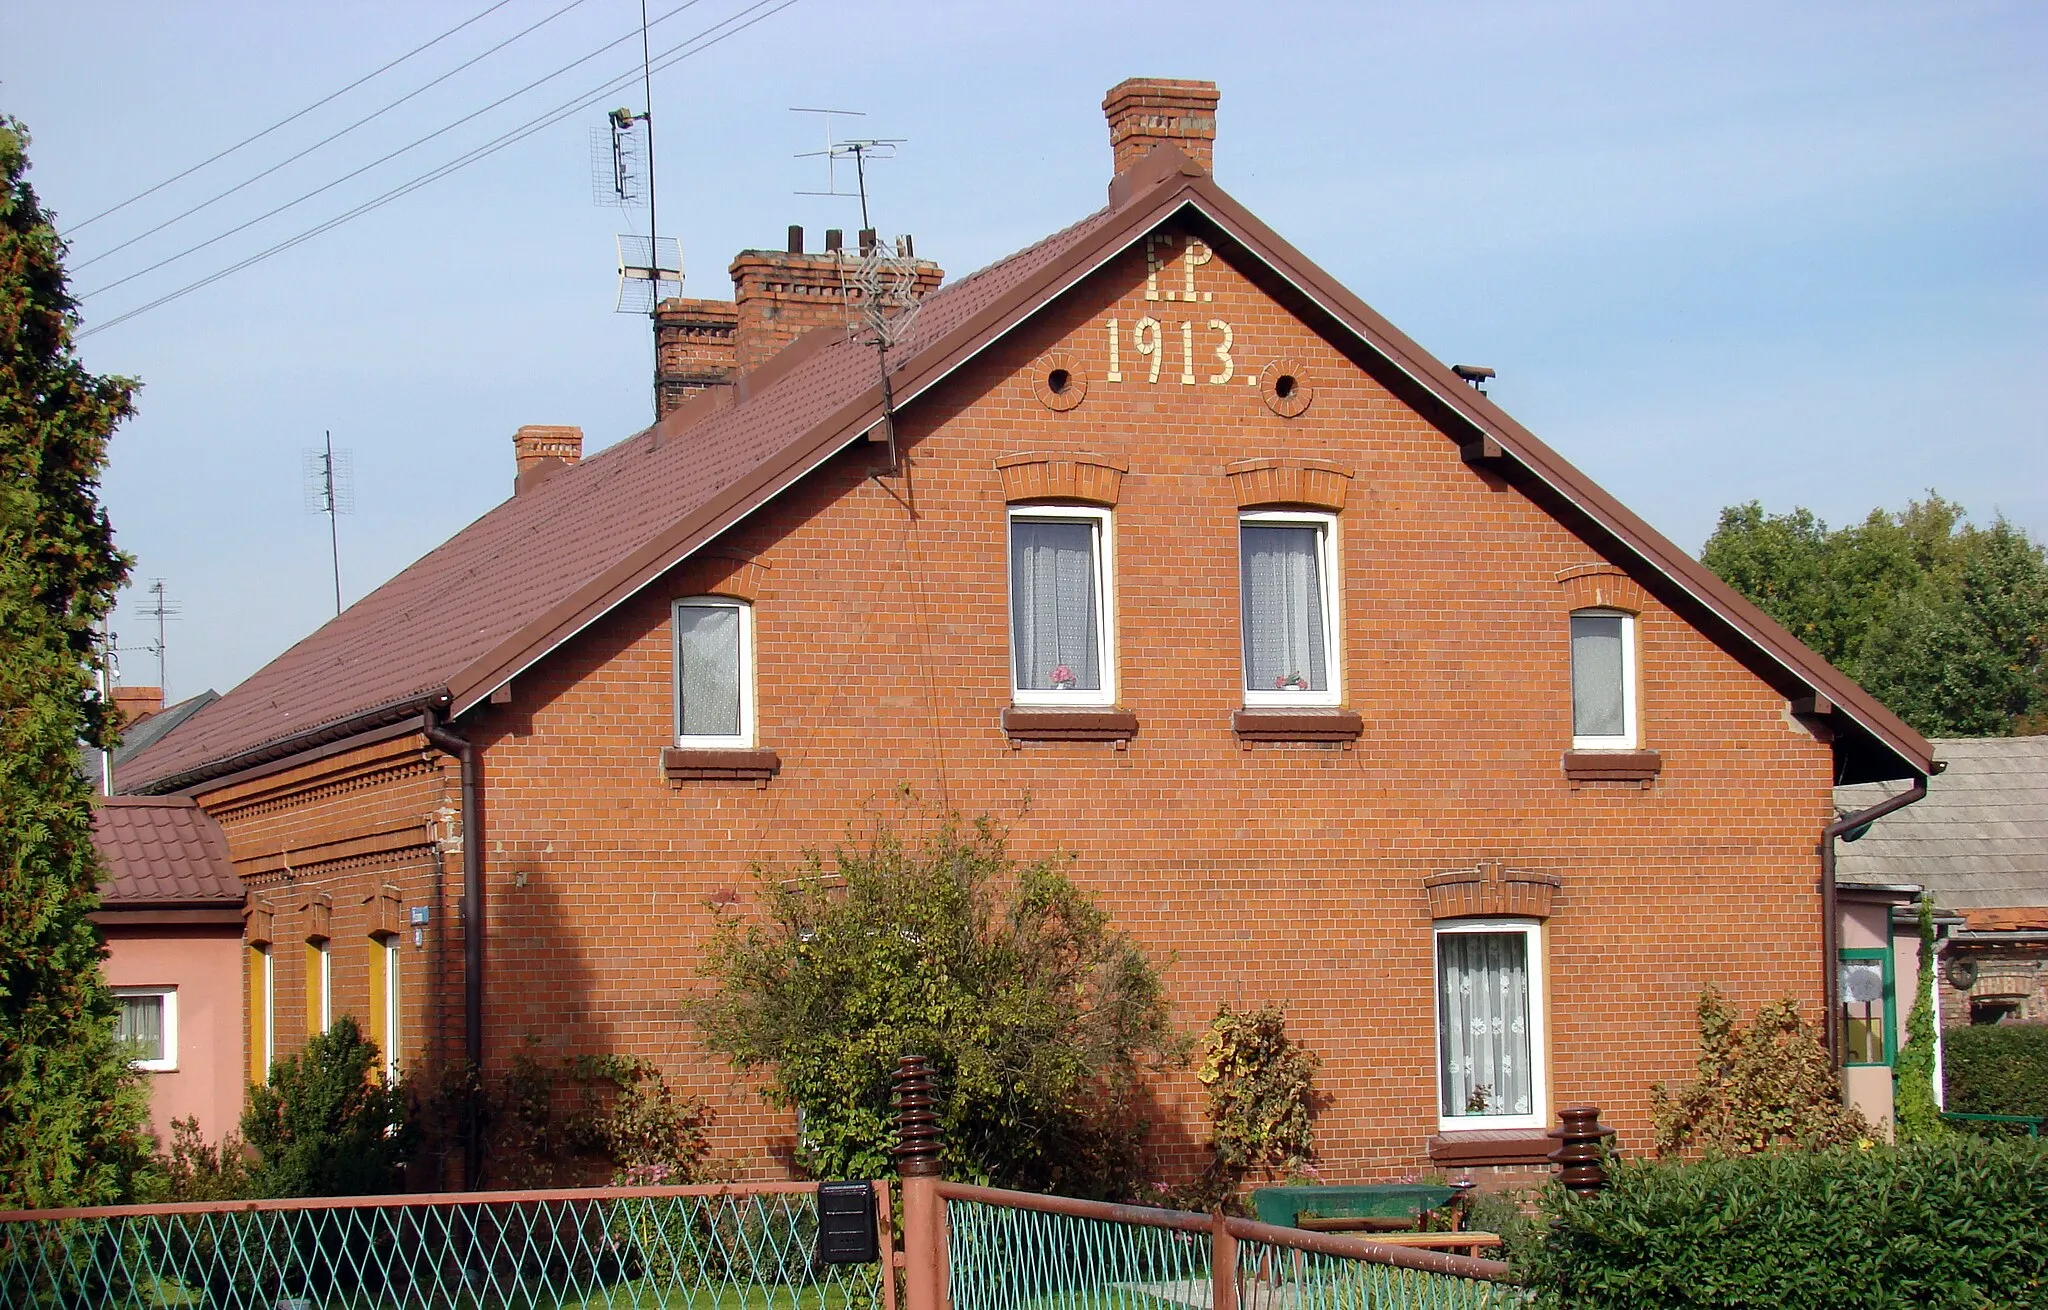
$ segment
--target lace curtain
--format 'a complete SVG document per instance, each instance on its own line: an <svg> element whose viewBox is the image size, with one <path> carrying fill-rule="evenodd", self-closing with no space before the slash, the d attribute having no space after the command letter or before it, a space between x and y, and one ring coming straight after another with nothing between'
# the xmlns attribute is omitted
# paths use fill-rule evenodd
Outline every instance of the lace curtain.
<svg viewBox="0 0 2048 1310"><path fill-rule="evenodd" d="M1442 1108L1444 1116L1533 1114L1533 1076L1526 935L1518 933L1444 933L1438 937Z"/></svg>
<svg viewBox="0 0 2048 1310"><path fill-rule="evenodd" d="M1095 566L1096 529L1092 523L1020 520L1012 522L1011 591L1016 687L1023 690L1101 690ZM1063 669L1068 676L1064 680L1054 677Z"/></svg>
<svg viewBox="0 0 2048 1310"><path fill-rule="evenodd" d="M735 737L740 731L739 639L741 615L736 607L685 605L676 610L677 658L681 673L681 737Z"/></svg>
<svg viewBox="0 0 2048 1310"><path fill-rule="evenodd" d="M1320 529L1306 526L1247 525L1242 526L1241 550L1244 662L1247 690L1328 690L1328 677L1319 553Z"/></svg>
<svg viewBox="0 0 2048 1310"><path fill-rule="evenodd" d="M1573 709L1573 733L1580 737L1620 737L1627 733L1624 712L1623 679L1623 619L1617 615L1582 614L1571 617Z"/></svg>

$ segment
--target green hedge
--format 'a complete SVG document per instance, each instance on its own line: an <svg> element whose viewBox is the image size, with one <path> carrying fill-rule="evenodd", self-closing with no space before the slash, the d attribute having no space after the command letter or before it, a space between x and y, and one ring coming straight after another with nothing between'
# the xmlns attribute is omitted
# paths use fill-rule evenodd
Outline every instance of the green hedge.
<svg viewBox="0 0 2048 1310"><path fill-rule="evenodd" d="M2048 1024L2005 1024L1948 1028L1943 1034L1945 1109L1956 1112L2048 1115Z"/></svg>
<svg viewBox="0 0 2048 1310"><path fill-rule="evenodd" d="M1572 1200L1553 1187L1543 1203L1550 1231L1516 1262L1543 1306L1587 1310L1784 1307L1788 1310L1971 1310L2048 1304L2048 1144L1963 1137L1926 1145L1778 1152L1695 1163L1627 1162L1616 1166L1613 1186L1595 1197Z"/></svg>

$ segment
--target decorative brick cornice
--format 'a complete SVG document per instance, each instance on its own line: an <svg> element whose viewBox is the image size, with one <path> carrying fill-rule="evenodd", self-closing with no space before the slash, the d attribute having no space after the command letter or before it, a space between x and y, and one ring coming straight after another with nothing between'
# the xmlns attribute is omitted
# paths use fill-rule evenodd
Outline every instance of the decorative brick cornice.
<svg viewBox="0 0 2048 1310"><path fill-rule="evenodd" d="M1272 505L1300 505L1336 512L1343 510L1353 475L1350 470L1326 460L1263 458L1235 462L1225 468L1240 509Z"/></svg>
<svg viewBox="0 0 2048 1310"><path fill-rule="evenodd" d="M1561 886L1561 878L1553 874L1508 868L1500 861L1479 861L1474 867L1430 875L1425 880L1433 919L1503 916L1549 918L1556 893Z"/></svg>
<svg viewBox="0 0 2048 1310"><path fill-rule="evenodd" d="M1113 507L1118 501L1122 476L1128 471L1128 463L1100 454L1087 452L1067 453L1022 452L999 457L995 463L1002 479L1005 501L1012 503L1037 500L1079 501Z"/></svg>
<svg viewBox="0 0 2048 1310"><path fill-rule="evenodd" d="M1642 586L1617 567L1603 562L1573 566L1558 572L1556 578L1569 609L1608 608L1640 614L1650 606L1650 598Z"/></svg>
<svg viewBox="0 0 2048 1310"><path fill-rule="evenodd" d="M688 596L719 595L755 602L765 588L771 566L753 556L737 550L713 547L696 555L678 567L672 578L672 594L679 598Z"/></svg>

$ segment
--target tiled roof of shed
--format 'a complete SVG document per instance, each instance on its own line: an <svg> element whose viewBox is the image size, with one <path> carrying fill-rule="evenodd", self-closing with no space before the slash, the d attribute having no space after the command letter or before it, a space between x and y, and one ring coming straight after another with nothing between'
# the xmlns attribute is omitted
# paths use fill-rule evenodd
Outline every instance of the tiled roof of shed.
<svg viewBox="0 0 2048 1310"><path fill-rule="evenodd" d="M241 880L231 866L225 836L218 824L188 797L114 797L95 802L92 838L107 867L108 877L99 890L107 908L150 908L242 904L245 894Z"/></svg>
<svg viewBox="0 0 2048 1310"><path fill-rule="evenodd" d="M1965 911L1993 908L2048 907L2048 736L2037 737L1934 739L1937 757L1948 762L1948 770L1931 780L1925 799L1876 822L1863 838L1839 847L1837 877L1846 882L1917 883L1929 888L1940 907ZM1858 811L1903 788L1892 783L1837 788L1837 807Z"/></svg>

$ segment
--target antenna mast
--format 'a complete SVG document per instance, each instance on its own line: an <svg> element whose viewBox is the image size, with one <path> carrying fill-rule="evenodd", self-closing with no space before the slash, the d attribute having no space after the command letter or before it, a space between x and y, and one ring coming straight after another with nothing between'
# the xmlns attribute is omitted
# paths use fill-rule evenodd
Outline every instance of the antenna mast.
<svg viewBox="0 0 2048 1310"><path fill-rule="evenodd" d="M652 124L651 52L646 0L641 0L644 111L638 114L623 108L611 110L606 127L591 129L594 203L627 208L646 205L649 220L646 237L620 235L617 239L619 285L615 309L619 313L646 313L653 328L654 361L652 391L655 418L660 418L662 397L658 313L664 294L681 295L683 276L680 241L658 237Z"/></svg>
<svg viewBox="0 0 2048 1310"><path fill-rule="evenodd" d="M164 578L155 578L148 589L153 601L152 606L141 611L142 616L156 619L157 632L154 644L145 648L155 655L158 668L158 688L169 704L169 686L167 678L167 641L165 627L166 620L178 617L181 612L181 607L167 603L167 588Z"/></svg>
<svg viewBox="0 0 2048 1310"><path fill-rule="evenodd" d="M304 502L307 513L326 514L330 522L330 538L335 606L337 617L342 610L338 547L338 515L353 513L352 452L346 449L338 451L333 448L330 431L325 433L323 449L307 449L304 453Z"/></svg>
<svg viewBox="0 0 2048 1310"><path fill-rule="evenodd" d="M652 121L651 62L646 0L641 0L643 60L643 89L644 119L646 123L648 228L650 259L655 274L649 311L649 317L654 353L651 388L654 418L659 419L661 406L661 370L657 319L660 300L659 269L659 245L657 231L655 185L655 160ZM678 247L678 272L681 263Z"/></svg>

